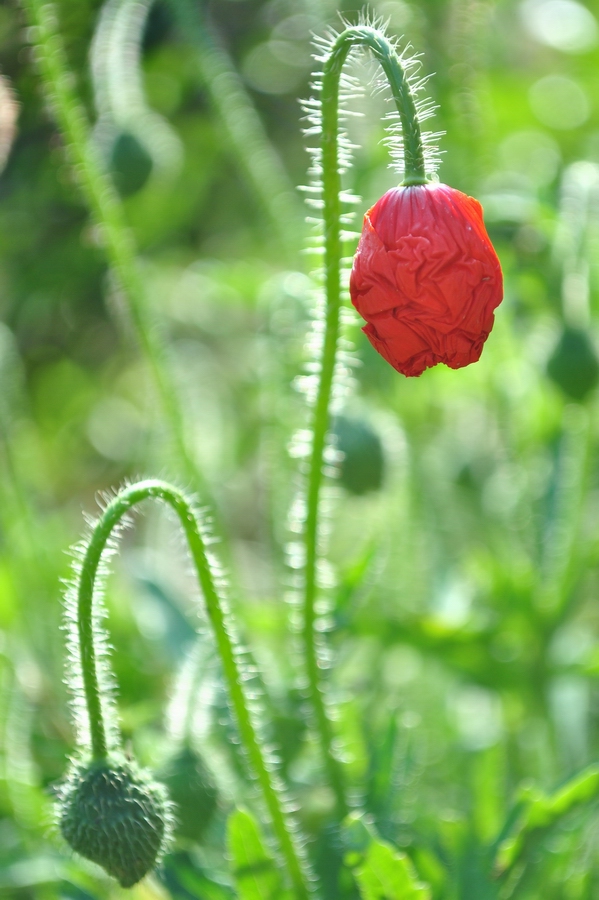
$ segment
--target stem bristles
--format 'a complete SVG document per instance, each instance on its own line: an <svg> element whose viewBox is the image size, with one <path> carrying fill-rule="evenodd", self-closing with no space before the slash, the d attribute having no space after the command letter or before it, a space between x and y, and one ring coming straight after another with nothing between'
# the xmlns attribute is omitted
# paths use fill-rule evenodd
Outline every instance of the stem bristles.
<svg viewBox="0 0 599 900"><path fill-rule="evenodd" d="M127 486L108 502L102 514L92 527L89 538L77 552L76 575L74 590L69 591L68 614L70 632L71 664L75 666L75 707L79 722L79 740L83 740L82 751L102 764L118 747L116 720L108 665L106 636L99 623L104 611L98 601L97 579L106 573L108 560L116 548L115 538L133 507L147 499L154 498L163 501L175 512L185 534L220 658L230 704L253 777L259 786L281 855L284 860L297 900L306 900L314 892L301 844L296 838L297 826L290 821L282 785L275 771L274 754L261 738L260 720L263 713L254 670L244 662L246 655L238 640L224 591L222 569L207 545L210 536L203 518L194 504L177 488L157 480L148 480ZM81 719L87 719L87 729L81 729Z"/></svg>
<svg viewBox="0 0 599 900"><path fill-rule="evenodd" d="M343 69L348 60L363 48L370 51L382 69L382 76L374 82L374 90L389 92L395 108L386 117L386 139L392 166L403 174L403 184L424 184L434 172L438 156L432 133L423 133L420 124L431 116L435 107L422 93L428 79L420 75L421 63L408 44L400 54L397 41L386 37L383 19L365 15L355 26L344 20L344 29L316 38L316 58L322 68L313 76L312 87L316 95L303 104L309 140L318 139L318 144L309 148L311 159L309 174L311 181L306 191L310 208L322 209L322 218L315 220L314 239L309 251L322 254L322 270L317 274L314 318L307 342L309 361L304 374L296 383L306 396L311 416L310 428L299 433L292 451L300 460L300 472L304 480L302 499L293 503L290 529L303 540L290 542L290 565L297 573L291 598L303 602L302 638L305 673L315 722L328 779L336 797L336 812L340 818L348 811L347 790L323 683L323 673L330 661L321 638L330 625L328 604L322 594L335 583L331 568L325 571L322 564L327 534L327 504L323 503L323 480L335 472L336 456L330 433L332 417L340 411L352 384L352 358L349 343L341 335L347 320L341 312L346 299L345 276L347 262L343 245L357 237L351 230L357 197L342 187L341 178L351 165L353 145L344 126L352 111L344 105L359 91L359 83Z"/></svg>

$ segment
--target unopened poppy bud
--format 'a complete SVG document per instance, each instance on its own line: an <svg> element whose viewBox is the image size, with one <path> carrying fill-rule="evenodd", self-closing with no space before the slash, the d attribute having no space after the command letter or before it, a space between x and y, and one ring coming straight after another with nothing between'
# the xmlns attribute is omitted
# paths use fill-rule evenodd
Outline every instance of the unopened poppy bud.
<svg viewBox="0 0 599 900"><path fill-rule="evenodd" d="M367 323L363 330L377 351L395 368L407 376L416 376L440 362L457 369L478 360L484 343L493 326L495 309L503 298L502 274L499 262L484 226L481 205L474 199L441 183L427 183L395 188L389 191L366 213L363 230L352 268L350 291L352 302Z"/></svg>
<svg viewBox="0 0 599 900"><path fill-rule="evenodd" d="M121 195L125 197L135 194L143 188L152 172L153 164L152 158L146 148L132 132L122 131L115 137L110 154L109 164L114 183Z"/></svg>
<svg viewBox="0 0 599 900"><path fill-rule="evenodd" d="M161 777L175 806L175 835L199 842L211 822L218 803L218 792L215 782L200 753L185 743L167 763L161 773Z"/></svg>
<svg viewBox="0 0 599 900"><path fill-rule="evenodd" d="M108 758L74 766L60 790L58 813L61 833L72 849L87 859L101 866L125 888L131 887L143 878L155 865L164 848L170 827L171 807L165 788L153 780L151 775L127 760Z"/></svg>
<svg viewBox="0 0 599 900"><path fill-rule="evenodd" d="M561 334L547 364L547 370L548 374L555 384L559 386L568 398L580 402L584 401L591 391L596 387L599 380L599 363L595 349L588 333L582 329L566 327Z"/></svg>
<svg viewBox="0 0 599 900"><path fill-rule="evenodd" d="M385 465L382 442L378 434L367 421L340 415L334 420L333 429L336 449L343 455L339 467L339 481L350 494L362 495L368 492L377 490L382 486Z"/></svg>

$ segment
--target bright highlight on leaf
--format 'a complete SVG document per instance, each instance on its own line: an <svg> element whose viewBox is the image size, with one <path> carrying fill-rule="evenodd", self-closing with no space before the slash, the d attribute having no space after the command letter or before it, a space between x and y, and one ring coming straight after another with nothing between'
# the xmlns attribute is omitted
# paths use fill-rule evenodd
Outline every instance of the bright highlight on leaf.
<svg viewBox="0 0 599 900"><path fill-rule="evenodd" d="M373 841L369 847L363 863L354 873L363 900L423 900L432 900L429 889L418 882L413 868L406 855L397 851L383 841Z"/></svg>
<svg viewBox="0 0 599 900"><path fill-rule="evenodd" d="M281 874L271 854L265 847L261 831L254 817L247 810L238 809L228 818L227 829L228 848L232 861L233 875L238 894L239 900L285 900L291 900L291 895L284 889Z"/></svg>
<svg viewBox="0 0 599 900"><path fill-rule="evenodd" d="M428 887L419 880L413 865L407 856L378 837L371 822L360 813L351 813L343 822L341 835L345 851L344 861L347 867L351 869L362 900L431 900L431 893Z"/></svg>

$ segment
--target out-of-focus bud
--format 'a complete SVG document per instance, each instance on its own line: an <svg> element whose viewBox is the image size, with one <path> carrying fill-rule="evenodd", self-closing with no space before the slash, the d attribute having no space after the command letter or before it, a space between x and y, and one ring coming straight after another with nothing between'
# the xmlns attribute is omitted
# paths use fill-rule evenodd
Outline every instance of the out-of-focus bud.
<svg viewBox="0 0 599 900"><path fill-rule="evenodd" d="M164 786L156 782L149 773L127 759L111 757L86 764L75 764L60 789L58 801L58 821L61 833L73 850L102 867L124 887L132 887L152 869L163 852L171 827L171 806Z"/></svg>
<svg viewBox="0 0 599 900"><path fill-rule="evenodd" d="M549 376L555 384L559 386L568 398L582 403L596 386L599 380L599 364L596 351L588 333L584 329L565 327L562 332L547 364L547 371Z"/></svg>
<svg viewBox="0 0 599 900"><path fill-rule="evenodd" d="M218 791L212 775L199 752L186 742L168 761L161 772L161 778L168 790L175 807L175 821L174 832L176 836L199 842L203 836L212 819L218 804Z"/></svg>

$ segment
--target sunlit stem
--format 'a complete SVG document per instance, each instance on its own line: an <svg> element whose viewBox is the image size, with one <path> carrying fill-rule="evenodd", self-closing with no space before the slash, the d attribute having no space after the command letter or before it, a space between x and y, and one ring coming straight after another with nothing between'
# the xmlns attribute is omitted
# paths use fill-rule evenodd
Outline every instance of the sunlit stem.
<svg viewBox="0 0 599 900"><path fill-rule="evenodd" d="M93 612L94 586L102 555L113 531L125 514L135 505L149 498L157 498L167 503L176 513L184 530L207 610L221 662L232 709L236 718L241 739L254 775L260 787L279 847L286 864L296 900L307 900L311 895L310 886L294 836L293 828L283 808L276 777L267 760L252 715L237 654L232 619L218 590L199 524L191 504L184 494L167 483L156 480L148 480L126 487L110 502L95 526L82 563L77 596L77 620L84 691L89 718L92 754L95 759L103 759L108 752L97 666Z"/></svg>
<svg viewBox="0 0 599 900"><path fill-rule="evenodd" d="M321 156L324 212L326 323L319 384L312 425L313 439L309 467L307 495L307 509L304 536L306 552L303 637L309 689L328 777L335 794L338 816L347 813L347 801L342 768L333 746L333 729L326 707L322 686L315 627L316 616L315 607L319 550L319 501L322 482L323 460L330 417L330 404L335 368L338 339L341 295L341 182L339 172L339 87L342 68L352 47L361 46L369 48L381 65L389 82L402 124L405 161L405 185L426 183L423 147L416 107L410 84L401 61L392 45L377 29L366 26L355 26L347 29L337 37L324 64L321 95L322 119L322 152Z"/></svg>

